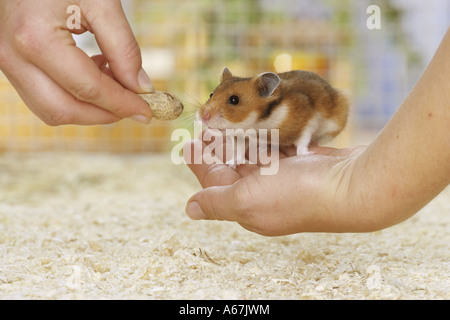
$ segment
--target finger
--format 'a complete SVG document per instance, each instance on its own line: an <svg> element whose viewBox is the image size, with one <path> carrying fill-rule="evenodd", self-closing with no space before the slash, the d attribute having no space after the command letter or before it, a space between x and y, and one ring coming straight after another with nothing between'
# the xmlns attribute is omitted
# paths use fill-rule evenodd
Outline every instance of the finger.
<svg viewBox="0 0 450 320"><path fill-rule="evenodd" d="M241 164L243 165L238 165L235 170L241 177L243 177L254 174L258 174L258 171L259 173L261 168L259 165L255 164Z"/></svg>
<svg viewBox="0 0 450 320"><path fill-rule="evenodd" d="M203 159L204 152L206 145L199 140L193 140L184 146L183 151L183 155L188 166L195 175L204 189L213 186L223 186L232 184L242 177L236 171L224 164L207 164Z"/></svg>
<svg viewBox="0 0 450 320"><path fill-rule="evenodd" d="M207 129L201 132L200 140L204 143L204 147L207 153L211 153L214 152L214 157L223 163L225 163L230 160L232 160L235 150L235 146L233 138L227 137L223 134L223 132L217 129Z"/></svg>
<svg viewBox="0 0 450 320"><path fill-rule="evenodd" d="M116 0L112 0L106 5L101 1L87 1L86 19L95 35L99 46L109 63L110 67L116 78L123 86L135 92L141 93L154 91L154 86L142 68L142 64L141 51L124 12L120 1Z"/></svg>
<svg viewBox="0 0 450 320"><path fill-rule="evenodd" d="M3 70L5 74L29 108L40 118L49 125L75 124L82 125L107 124L115 122L121 119L108 111L75 99L39 69L33 65L16 59L13 65L9 65L8 70L13 69L15 76L6 70Z"/></svg>
<svg viewBox="0 0 450 320"><path fill-rule="evenodd" d="M297 155L297 151L295 147L293 146L289 146L291 147L286 147L280 148L280 152L285 155L289 157L295 156Z"/></svg>
<svg viewBox="0 0 450 320"><path fill-rule="evenodd" d="M98 54L100 55L95 55L91 57L91 58L98 67L102 72L110 77L110 78L115 79L115 77L112 71L108 66L108 62L106 58L103 54Z"/></svg>
<svg viewBox="0 0 450 320"><path fill-rule="evenodd" d="M315 146L309 148L309 151L315 154L322 155L335 155L337 154L339 149L328 147L323 147Z"/></svg>
<svg viewBox="0 0 450 320"><path fill-rule="evenodd" d="M91 57L91 58L96 65L101 70L105 69L108 63L108 62L106 58L103 54L98 54L100 55L95 55Z"/></svg>
<svg viewBox="0 0 450 320"><path fill-rule="evenodd" d="M365 149L366 149L366 146L353 146L355 147L339 149L327 147L313 147L309 150L316 154L321 155L330 156L343 157L347 157L360 152Z"/></svg>
<svg viewBox="0 0 450 320"><path fill-rule="evenodd" d="M238 221L239 217L238 212L235 207L236 189L233 184L228 186L210 187L203 190L194 195L188 202L186 206L186 212L191 219L196 220L215 220Z"/></svg>
<svg viewBox="0 0 450 320"><path fill-rule="evenodd" d="M236 196L237 191L234 185L233 186L211 187L199 192L188 201L185 211L190 218L194 220L213 220L238 222L244 229L264 235L279 235L279 232L273 232L269 229L268 231L259 228L253 223L251 214L247 215L240 211L236 205L236 201L233 200Z"/></svg>
<svg viewBox="0 0 450 320"><path fill-rule="evenodd" d="M52 39L45 41L36 39L24 46L22 52L29 61L42 70L53 80L77 99L91 104L107 110L121 118L127 118L138 114L146 119L140 122L149 123L152 115L150 109L146 103L138 96L134 93L122 87L119 83L102 72L93 60L89 58L86 54L74 45L73 41L68 44L67 37L71 35L67 31L61 30L57 33L52 33ZM54 45L49 51L47 43L49 41ZM41 52L41 54L35 54L35 52Z"/></svg>

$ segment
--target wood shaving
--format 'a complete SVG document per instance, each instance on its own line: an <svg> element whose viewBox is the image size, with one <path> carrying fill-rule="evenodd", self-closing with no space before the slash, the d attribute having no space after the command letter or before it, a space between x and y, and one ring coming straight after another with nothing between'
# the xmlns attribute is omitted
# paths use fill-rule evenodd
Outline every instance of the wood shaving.
<svg viewBox="0 0 450 320"><path fill-rule="evenodd" d="M35 153L30 155L0 154L0 299L450 299L450 187L412 218L398 225L382 231L365 234L301 234L282 237L267 238L248 232L234 222L192 221L184 214L185 202L200 186L187 167L172 165L169 155L126 155Z"/></svg>

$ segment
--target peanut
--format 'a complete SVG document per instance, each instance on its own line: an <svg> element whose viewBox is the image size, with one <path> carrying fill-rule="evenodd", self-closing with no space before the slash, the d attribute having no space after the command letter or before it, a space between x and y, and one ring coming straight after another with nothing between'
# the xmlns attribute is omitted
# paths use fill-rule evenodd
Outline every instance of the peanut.
<svg viewBox="0 0 450 320"><path fill-rule="evenodd" d="M183 104L175 97L171 94L166 92L160 91L156 91L151 93L139 94L147 103L151 109L153 113L153 117L159 120L173 120L179 117L183 110Z"/></svg>

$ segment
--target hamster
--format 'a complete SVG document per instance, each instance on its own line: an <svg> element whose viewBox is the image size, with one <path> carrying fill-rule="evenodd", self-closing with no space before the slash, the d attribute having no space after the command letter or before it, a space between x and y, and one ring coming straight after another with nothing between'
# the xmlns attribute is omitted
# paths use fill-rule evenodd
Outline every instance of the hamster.
<svg viewBox="0 0 450 320"><path fill-rule="evenodd" d="M309 153L308 148L311 142L320 143L326 142L337 136L345 127L349 111L349 101L345 95L331 86L327 81L315 73L298 70L278 74L270 72L263 73L251 78L244 78L233 76L229 69L225 67L222 73L221 82L211 95L208 101L198 109L198 117L208 128L224 130L229 129L268 129L279 129L279 147L285 147L294 145L297 149L297 155L304 155Z"/></svg>

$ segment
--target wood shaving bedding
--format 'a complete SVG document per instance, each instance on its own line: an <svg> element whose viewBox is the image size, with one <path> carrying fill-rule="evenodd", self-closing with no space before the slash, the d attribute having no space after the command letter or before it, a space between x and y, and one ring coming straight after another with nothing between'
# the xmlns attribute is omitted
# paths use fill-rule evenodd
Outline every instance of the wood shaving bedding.
<svg viewBox="0 0 450 320"><path fill-rule="evenodd" d="M408 221L383 231L366 234L302 234L273 238L266 238L249 232L231 222L191 221L184 213L185 201L200 187L186 167L171 164L169 155L121 155L44 153L28 155L0 154L0 299L450 299L450 192L449 188Z"/></svg>

